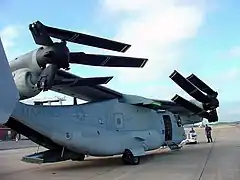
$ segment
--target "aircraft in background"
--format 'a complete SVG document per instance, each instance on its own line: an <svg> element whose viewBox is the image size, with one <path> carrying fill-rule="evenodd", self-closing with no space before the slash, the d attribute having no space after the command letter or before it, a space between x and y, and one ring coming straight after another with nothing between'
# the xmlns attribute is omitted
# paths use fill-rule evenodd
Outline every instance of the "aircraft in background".
<svg viewBox="0 0 240 180"><path fill-rule="evenodd" d="M53 99L45 99L45 98L42 100L34 100L34 105L43 105L47 103L49 105L51 105L53 103L59 102L60 105L62 105L62 102L67 100L66 99L65 97L57 97Z"/></svg>
<svg viewBox="0 0 240 180"><path fill-rule="evenodd" d="M29 25L35 44L41 45L41 47L26 54L16 58L8 64L2 43L0 49L0 82L2 86L0 97L0 110L2 117L0 123L24 135L34 142L48 149L47 151L37 153L24 157L23 161L32 161L46 163L68 160L84 160L86 155L97 156L109 156L122 154L122 163L135 165L139 163L140 157L145 155L147 151L154 150L166 145L172 150L180 148L180 144L185 138L183 125L201 122L205 117L210 122L219 121L216 109L219 105L217 98L217 92L214 91L196 76L193 74L186 79L175 70L170 76L173 81L194 98L201 103L201 107L187 100L178 95L173 96L172 100L166 101L125 94L110 89L101 85L110 81L114 77L97 77L83 78L68 72L70 63L98 66L113 67L128 67L143 68L148 59L130 57L90 54L82 52L70 52L66 45L66 41L122 52L126 52L130 45L93 36L47 26L38 21ZM61 105L48 106L28 105L19 101L33 97L41 92L50 90L74 97L73 105ZM88 102L83 104L77 104L77 97ZM50 37L58 38L62 42L53 42Z"/></svg>

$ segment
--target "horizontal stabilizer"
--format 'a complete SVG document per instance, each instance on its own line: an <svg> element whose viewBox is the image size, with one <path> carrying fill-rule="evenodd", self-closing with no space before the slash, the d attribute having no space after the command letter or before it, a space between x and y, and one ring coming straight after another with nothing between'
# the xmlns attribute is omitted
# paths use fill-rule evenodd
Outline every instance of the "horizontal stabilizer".
<svg viewBox="0 0 240 180"><path fill-rule="evenodd" d="M170 76L171 79L177 84L185 91L194 98L199 101L203 103L207 103L211 102L211 99L207 96L204 94L189 81L186 79L179 73L175 70L174 71Z"/></svg>
<svg viewBox="0 0 240 180"><path fill-rule="evenodd" d="M18 102L19 98L19 93L16 87L10 68L2 43L1 38L0 39L0 85L1 89L0 94L0 124L3 124L7 122L13 111L17 102Z"/></svg>
<svg viewBox="0 0 240 180"><path fill-rule="evenodd" d="M78 53L79 52L72 52L74 53L70 53L70 63L82 64L85 65L97 66L114 67L144 67L148 59L142 58L127 57L119 56L107 55L91 54L87 54L82 52Z"/></svg>
<svg viewBox="0 0 240 180"><path fill-rule="evenodd" d="M61 85L73 87L78 86L94 86L102 84L106 84L114 77L93 77L91 78L84 78L68 79L56 80L54 81L54 85Z"/></svg>

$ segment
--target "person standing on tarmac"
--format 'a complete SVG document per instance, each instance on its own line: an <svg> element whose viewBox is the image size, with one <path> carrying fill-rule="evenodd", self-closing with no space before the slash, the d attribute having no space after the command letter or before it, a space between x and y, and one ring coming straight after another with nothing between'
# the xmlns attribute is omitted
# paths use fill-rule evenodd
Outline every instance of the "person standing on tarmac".
<svg viewBox="0 0 240 180"><path fill-rule="evenodd" d="M211 140L212 143L213 142L211 133L212 129L213 128L209 127L206 123L205 132L206 136L209 144Z"/></svg>

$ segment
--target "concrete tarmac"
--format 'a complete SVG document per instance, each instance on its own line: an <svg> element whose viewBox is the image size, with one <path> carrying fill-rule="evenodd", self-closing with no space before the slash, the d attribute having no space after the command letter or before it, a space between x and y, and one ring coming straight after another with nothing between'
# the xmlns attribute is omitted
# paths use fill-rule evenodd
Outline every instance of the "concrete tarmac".
<svg viewBox="0 0 240 180"><path fill-rule="evenodd" d="M34 147L38 146L38 145L29 140L25 139L24 140L14 141L15 140L9 141L0 141L0 150L4 150L17 149L32 147Z"/></svg>
<svg viewBox="0 0 240 180"><path fill-rule="evenodd" d="M21 157L27 154L30 154L36 151L36 147L32 148L14 150L0 151L0 180L24 180L29 179L40 180L44 179L51 180L61 180L65 179L76 180L74 179L83 180L136 180L156 180L162 179L167 180L240 180L240 126L213 127L213 136L215 139L215 143L206 143L204 135L204 129L198 129L199 144L193 145L186 145L181 151L171 151L167 149L154 151L142 158L140 164L136 166L126 166L121 163L121 158L119 157L98 158L88 157L85 161L79 162L68 161L59 163L39 165L21 162Z"/></svg>

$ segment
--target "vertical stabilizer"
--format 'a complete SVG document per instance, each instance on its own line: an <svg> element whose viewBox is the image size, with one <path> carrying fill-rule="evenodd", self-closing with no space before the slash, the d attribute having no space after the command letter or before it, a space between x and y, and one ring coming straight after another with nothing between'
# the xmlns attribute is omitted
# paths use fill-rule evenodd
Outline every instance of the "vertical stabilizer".
<svg viewBox="0 0 240 180"><path fill-rule="evenodd" d="M10 68L3 46L1 39L0 37L0 124L3 124L7 122L14 109L16 104L19 99L19 94L14 81Z"/></svg>

